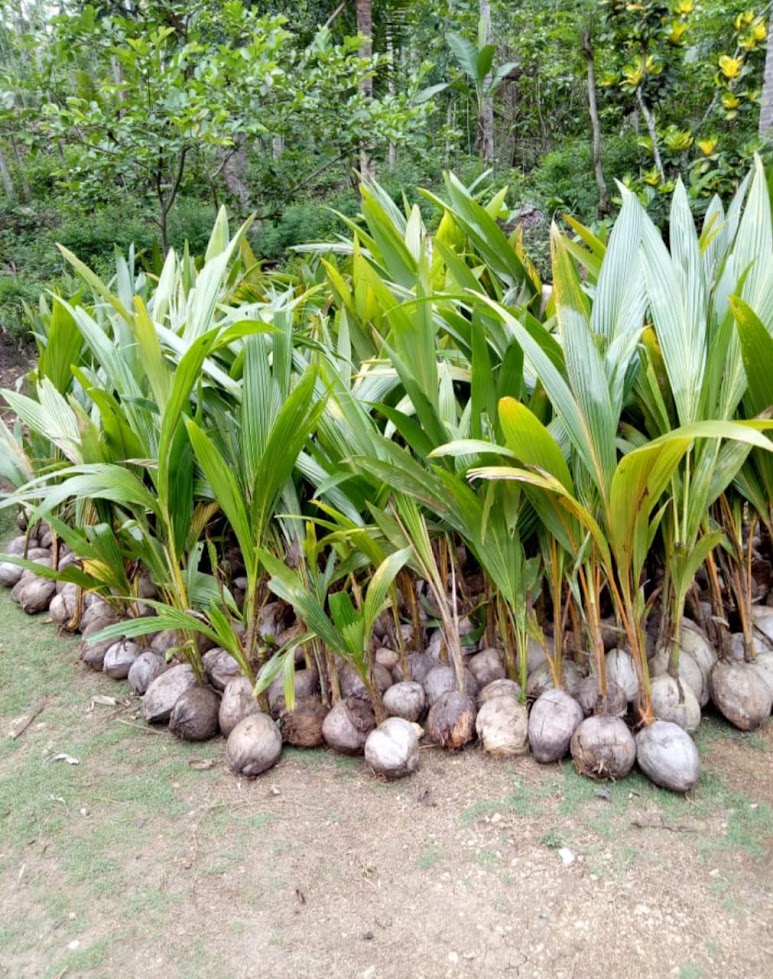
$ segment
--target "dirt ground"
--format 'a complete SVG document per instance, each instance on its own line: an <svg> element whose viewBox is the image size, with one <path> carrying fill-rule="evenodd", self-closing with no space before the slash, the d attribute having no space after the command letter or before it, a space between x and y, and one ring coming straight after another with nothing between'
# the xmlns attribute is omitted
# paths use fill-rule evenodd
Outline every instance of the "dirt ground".
<svg viewBox="0 0 773 979"><path fill-rule="evenodd" d="M29 370L33 363L35 354L34 349L26 345L21 345L0 327L0 388L7 388L14 389L17 379Z"/></svg>
<svg viewBox="0 0 773 979"><path fill-rule="evenodd" d="M636 775L622 783L602 786L575 775L570 764L542 767L529 759L493 760L475 747L455 756L427 747L416 775L391 785L376 780L363 761L322 751L285 751L277 767L256 781L236 779L223 764L223 741L194 746L142 725L127 687L81 668L75 643L55 636L52 626L25 617L3 592L0 596L0 977L119 977L178 979L466 979L508 977L527 979L709 979L769 979L773 972L773 729L743 737L716 719L705 721L699 742L704 768L700 785L688 799L661 792ZM14 734L40 708L22 734Z"/></svg>

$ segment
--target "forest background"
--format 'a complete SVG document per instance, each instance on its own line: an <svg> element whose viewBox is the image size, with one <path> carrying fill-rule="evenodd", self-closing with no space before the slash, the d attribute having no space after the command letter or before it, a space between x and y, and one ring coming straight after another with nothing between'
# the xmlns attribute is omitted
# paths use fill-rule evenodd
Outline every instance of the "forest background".
<svg viewBox="0 0 773 979"><path fill-rule="evenodd" d="M519 4L449 0L302 0L280 2L125 0L96 4L8 0L0 5L0 324L11 334L23 334L26 310L44 287L74 291L55 243L60 242L101 273L113 267L113 250L135 244L138 263L157 270L168 247L189 242L193 255L203 253L218 206L225 203L237 219L256 214L249 239L256 256L269 263L291 263L294 244L335 238L343 216L357 215L361 176L374 177L391 193L431 210L416 188L437 188L450 168L469 186L488 180L510 187L500 215L506 226L522 225L529 255L547 271L549 224L567 212L596 230L613 218L619 203L618 181L635 190L659 223L678 177L685 181L697 217L714 192L727 199L757 151L766 159L773 109L773 63L767 64L769 10L730 0L641 0L522 0Z"/></svg>

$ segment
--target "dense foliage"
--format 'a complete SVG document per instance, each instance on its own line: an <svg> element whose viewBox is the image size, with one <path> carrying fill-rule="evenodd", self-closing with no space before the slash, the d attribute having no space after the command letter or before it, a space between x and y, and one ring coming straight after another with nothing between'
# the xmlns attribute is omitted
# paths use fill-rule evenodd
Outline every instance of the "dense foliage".
<svg viewBox="0 0 773 979"><path fill-rule="evenodd" d="M529 211L537 264L547 273L548 227L552 215L567 209L588 224L620 207L615 179L635 190L660 224L675 180L681 176L700 216L714 192L729 196L761 143L757 135L767 26L758 11L726 0L651 0L635 5L593 0L548 5L531 0L519 5L359 0L346 5L324 0L291 4L157 0L93 4L71 0L53 9L35 0L2 6L0 28L3 71L0 98L0 263L0 313L7 328L21 329L22 303L66 273L53 244L59 240L106 272L114 242L125 250L132 241L146 267L157 271L169 245L201 244L221 202L242 218L258 213L248 235L257 258L284 259L286 246L331 234L335 226L326 204L351 215L357 211L355 171L364 167L397 196L423 185L439 189L443 169L450 167L470 180L491 165L512 188L508 201L514 215ZM370 45L357 30L370 30Z"/></svg>

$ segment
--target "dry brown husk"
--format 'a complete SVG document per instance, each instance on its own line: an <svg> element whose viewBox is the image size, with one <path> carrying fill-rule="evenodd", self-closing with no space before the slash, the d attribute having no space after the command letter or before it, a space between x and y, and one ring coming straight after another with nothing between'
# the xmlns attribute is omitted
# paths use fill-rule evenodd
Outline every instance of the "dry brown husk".
<svg viewBox="0 0 773 979"><path fill-rule="evenodd" d="M105 655L108 649L115 643L115 639L109 639L94 643L87 641L85 637L80 647L80 654L82 662L91 669L102 672Z"/></svg>
<svg viewBox="0 0 773 979"><path fill-rule="evenodd" d="M294 687L296 700L314 696L318 694L320 689L318 671L314 667L302 670L297 670L294 675ZM270 711L273 718L277 719L286 707L284 692L284 680L279 676L269 687L267 693Z"/></svg>
<svg viewBox="0 0 773 979"><path fill-rule="evenodd" d="M763 679L771 692L773 697L773 651L765 651L757 654L756 660L749 664Z"/></svg>
<svg viewBox="0 0 773 979"><path fill-rule="evenodd" d="M467 662L467 667L474 677L479 689L484 687L497 680L505 678L506 674L502 652L494 648L486 648L471 657Z"/></svg>
<svg viewBox="0 0 773 979"><path fill-rule="evenodd" d="M280 717L280 725L283 741L296 747L309 748L317 747L323 744L323 723L328 711L318 697L305 697L296 701L293 711L284 710Z"/></svg>
<svg viewBox="0 0 773 979"><path fill-rule="evenodd" d="M147 723L154 724L168 723L170 717L175 704L181 695L196 684L195 676L190 665L186 663L173 667L156 677L150 684L143 698L142 707L143 716Z"/></svg>
<svg viewBox="0 0 773 979"><path fill-rule="evenodd" d="M189 741L202 741L210 739L219 733L218 715L220 704L220 699L216 692L208 687L197 685L184 691L175 703L169 722L170 731L178 738Z"/></svg>
<svg viewBox="0 0 773 979"><path fill-rule="evenodd" d="M700 762L696 746L689 734L676 724L659 720L639 731L635 738L638 764L647 777L656 784L669 790L683 793L691 790L697 783L700 773Z"/></svg>
<svg viewBox="0 0 773 979"><path fill-rule="evenodd" d="M114 609L108 603L97 597L92 595L86 595L84 599L85 608L81 616L78 626L80 632L84 634L89 627L94 623L99 623L101 629L118 622L118 616Z"/></svg>
<svg viewBox="0 0 773 979"><path fill-rule="evenodd" d="M232 655L222 648L217 647L208 651L203 655L202 660L207 678L213 688L220 691L224 690L228 682L241 674L241 669Z"/></svg>
<svg viewBox="0 0 773 979"><path fill-rule="evenodd" d="M570 744L571 754L576 768L579 773L598 779L621 779L628 775L636 759L636 746L633 736L624 721L619 717L604 715L596 715L587 718L580 723L573 733Z"/></svg>
<svg viewBox="0 0 773 979"><path fill-rule="evenodd" d="M55 593L50 602L48 610L52 621L57 625L62 626L68 622L71 617L68 613L64 600L61 593Z"/></svg>
<svg viewBox="0 0 773 979"><path fill-rule="evenodd" d="M35 537L26 538L24 534L13 537L3 549L4 553L16 556L21 556L25 554L25 551L40 548L39 538Z"/></svg>
<svg viewBox="0 0 773 979"><path fill-rule="evenodd" d="M219 721L220 729L224 736L228 737L237 724L246 717L261 712L253 691L253 685L246 676L240 676L229 681L224 690L219 709Z"/></svg>
<svg viewBox="0 0 773 979"><path fill-rule="evenodd" d="M385 691L383 697L383 703L385 711L389 716L399 717L409 722L416 722L424 712L426 705L426 697L422 685L413 681L402 681L395 684Z"/></svg>
<svg viewBox="0 0 773 979"><path fill-rule="evenodd" d="M568 754L571 738L575 729L583 719L583 711L578 702L561 690L548 690L539 697L532 707L529 719L529 742L535 758L539 763L548 763L560 760Z"/></svg>
<svg viewBox="0 0 773 979"><path fill-rule="evenodd" d="M130 686L134 692L141 696L145 694L150 683L158 676L168 668L163 658L150 651L144 651L136 658L130 667L127 679Z"/></svg>
<svg viewBox="0 0 773 979"><path fill-rule="evenodd" d="M19 583L25 569L20 566L6 562L0 562L0 586L8 588L13 588Z"/></svg>
<svg viewBox="0 0 773 979"><path fill-rule="evenodd" d="M375 653L375 662L390 671L394 670L400 660L399 653L387 647L379 647Z"/></svg>
<svg viewBox="0 0 773 979"><path fill-rule="evenodd" d="M131 667L141 652L140 647L134 642L130 640L123 640L113 643L106 652L103 663L103 671L112 678L118 680L127 678Z"/></svg>
<svg viewBox="0 0 773 979"><path fill-rule="evenodd" d="M281 735L276 724L266 713L250 714L236 725L228 737L226 745L226 760L229 767L235 774L247 777L255 777L269 769L277 762L281 754L282 740Z"/></svg>
<svg viewBox="0 0 773 979"><path fill-rule="evenodd" d="M719 661L714 667L710 675L711 696L715 705L727 720L741 731L755 731L769 718L771 710L771 690L759 672L746 663L738 663L727 661Z"/></svg>
<svg viewBox="0 0 773 979"><path fill-rule="evenodd" d="M427 675L423 684L428 706L432 707L442 696L451 691L457 689L456 674L452 666L439 665L434 667ZM472 673L464 668L463 673L464 694L474 699L477 695L478 686Z"/></svg>
<svg viewBox="0 0 773 979"><path fill-rule="evenodd" d="M366 761L375 773L389 779L401 778L415 772L419 762L419 745L416 725L400 717L390 717L370 733L365 741L364 752Z"/></svg>
<svg viewBox="0 0 773 979"><path fill-rule="evenodd" d="M322 732L326 744L340 753L351 755L362 754L368 734L375 728L375 717L371 703L363 697L349 697L333 706L324 719Z"/></svg>
<svg viewBox="0 0 773 979"><path fill-rule="evenodd" d="M432 705L427 719L426 730L429 737L432 741L450 750L458 750L474 739L475 731L476 707L471 697L454 689L444 694Z"/></svg>
<svg viewBox="0 0 773 979"><path fill-rule="evenodd" d="M528 711L514 697L506 695L501 695L487 700L479 709L476 719L476 731L485 751L496 756L516 756L528 753Z"/></svg>
<svg viewBox="0 0 773 979"><path fill-rule="evenodd" d="M622 688L612 681L607 680L607 695L605 701L600 695L598 676L590 675L580 680L575 697L580 705L586 717L595 714L600 714L608 716L624 716L627 711L627 700Z"/></svg>
<svg viewBox="0 0 773 979"><path fill-rule="evenodd" d="M22 578L18 586L17 600L23 610L28 614L37 614L47 610L55 594L56 588L55 582L31 575L28 579Z"/></svg>
<svg viewBox="0 0 773 979"><path fill-rule="evenodd" d="M545 661L529 674L527 681L527 696L529 700L536 700L544 691L554 688L553 676L548 663ZM570 660L565 660L562 665L562 688L571 696L576 697L582 681L582 677L578 665Z"/></svg>
<svg viewBox="0 0 773 979"><path fill-rule="evenodd" d="M477 698L477 705L478 709L489 700L501 696L508 696L520 701L521 691L520 685L516 681L509 679L499 679L492 682L479 691Z"/></svg>
<svg viewBox="0 0 773 979"><path fill-rule="evenodd" d="M180 646L180 637L176 630L163 630L153 635L150 645L151 650L164 657L166 657L167 652Z"/></svg>

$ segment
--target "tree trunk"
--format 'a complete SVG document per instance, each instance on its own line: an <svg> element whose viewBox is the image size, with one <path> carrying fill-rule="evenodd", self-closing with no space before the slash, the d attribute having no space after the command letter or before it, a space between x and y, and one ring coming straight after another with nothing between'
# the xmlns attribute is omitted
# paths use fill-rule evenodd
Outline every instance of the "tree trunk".
<svg viewBox="0 0 773 979"><path fill-rule="evenodd" d="M22 191L22 196L25 203L30 203L32 199L31 189L27 180L22 158L15 138L11 135L11 145L19 175Z"/></svg>
<svg viewBox="0 0 773 979"><path fill-rule="evenodd" d="M0 145L0 176L7 196L10 201L15 201L16 197L15 190L8 165L2 145Z"/></svg>
<svg viewBox="0 0 773 979"><path fill-rule="evenodd" d="M226 150L220 152L227 154L223 159L222 170L224 182L229 192L239 203L240 214L245 215L250 211L250 194L246 179L247 169L246 152L243 145L234 151Z"/></svg>
<svg viewBox="0 0 773 979"><path fill-rule="evenodd" d="M659 149L655 119L649 108L646 104L641 93L641 89L637 89L636 96L642 115L644 118L651 141L655 164L661 183L665 183L666 177Z"/></svg>
<svg viewBox="0 0 773 979"><path fill-rule="evenodd" d="M587 28L583 30L582 49L587 61L588 104L592 130L592 145L594 172L599 192L599 216L602 217L608 213L609 205L608 188L604 177L601 160L601 129L596 98L595 83L595 67L594 54L591 42L590 32Z"/></svg>
<svg viewBox="0 0 773 979"><path fill-rule="evenodd" d="M372 0L355 0L357 29L362 38L362 42L359 53L361 58L369 60L372 56ZM360 167L361 177L365 180L371 180L375 178L375 162L370 154L370 147L363 143L360 150ZM373 92L373 80L369 73L362 81L362 91L367 99L371 99Z"/></svg>
<svg viewBox="0 0 773 979"><path fill-rule="evenodd" d="M759 136L764 137L769 136L773 130L773 16L769 19L768 36L768 41L765 64L759 123Z"/></svg>
<svg viewBox="0 0 773 979"><path fill-rule="evenodd" d="M491 80L491 73L483 79L482 94L479 109L476 148L482 162L488 164L494 159L494 128L493 97L489 91ZM485 44L492 43L490 4L489 0L480 0L480 17L485 25Z"/></svg>

